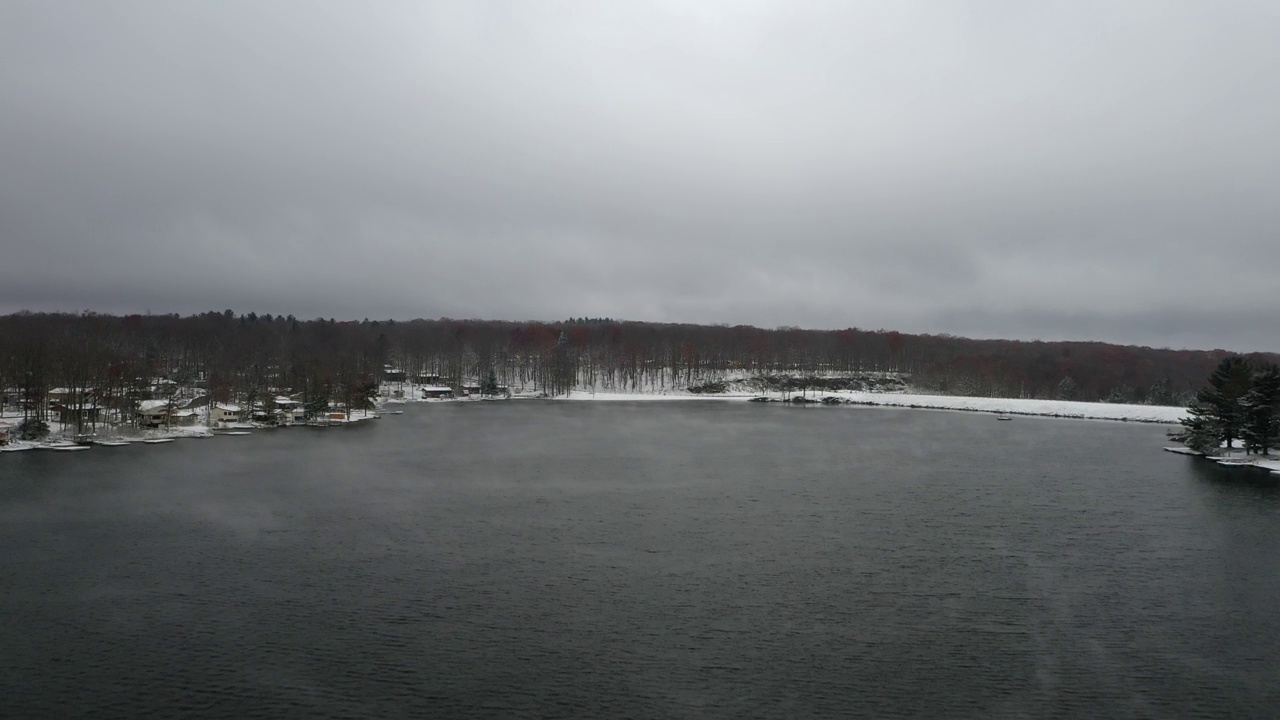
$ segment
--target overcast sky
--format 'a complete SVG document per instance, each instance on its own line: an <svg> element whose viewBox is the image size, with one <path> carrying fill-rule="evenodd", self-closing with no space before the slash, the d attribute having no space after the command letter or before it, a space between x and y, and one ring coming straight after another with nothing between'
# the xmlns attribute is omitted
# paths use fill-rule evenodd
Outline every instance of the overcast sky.
<svg viewBox="0 0 1280 720"><path fill-rule="evenodd" d="M231 2L0 1L0 309L192 312L217 309L345 318L475 317L523 320L594 316L656 321L861 328L1027 339L1094 339L1156 346L1280 350L1280 2L1253 2L750 2Z"/></svg>

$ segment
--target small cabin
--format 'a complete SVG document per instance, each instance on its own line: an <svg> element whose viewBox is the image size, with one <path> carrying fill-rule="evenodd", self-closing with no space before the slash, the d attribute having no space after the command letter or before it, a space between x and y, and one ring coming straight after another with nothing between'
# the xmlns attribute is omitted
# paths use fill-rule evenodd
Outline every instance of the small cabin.
<svg viewBox="0 0 1280 720"><path fill-rule="evenodd" d="M481 395L481 386L478 384L465 384L461 386L465 394L470 395Z"/></svg>
<svg viewBox="0 0 1280 720"><path fill-rule="evenodd" d="M402 382L406 380L406 374L404 370L396 369L384 369L384 380L387 382Z"/></svg>
<svg viewBox="0 0 1280 720"><path fill-rule="evenodd" d="M417 384L426 385L441 385L441 376L437 374L417 374L414 379Z"/></svg>
<svg viewBox="0 0 1280 720"><path fill-rule="evenodd" d="M97 423L100 417L101 407L94 405L70 406L58 402L49 408L57 414L58 422L65 424L76 424Z"/></svg>
<svg viewBox="0 0 1280 720"><path fill-rule="evenodd" d="M446 386L431 385L420 388L424 399L444 399L453 397L453 389Z"/></svg>
<svg viewBox="0 0 1280 720"><path fill-rule="evenodd" d="M0 446L8 445L11 441L13 436L13 427L10 423L0 422Z"/></svg>

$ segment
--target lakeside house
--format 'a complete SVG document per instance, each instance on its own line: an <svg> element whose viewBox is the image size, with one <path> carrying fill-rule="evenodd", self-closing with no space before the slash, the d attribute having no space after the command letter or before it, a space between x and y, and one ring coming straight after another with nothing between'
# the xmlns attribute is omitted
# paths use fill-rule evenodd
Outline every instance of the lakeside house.
<svg viewBox="0 0 1280 720"><path fill-rule="evenodd" d="M195 410L187 408L181 408L178 404L168 400L146 400L139 403L136 413L140 426L154 428L160 427L189 426L197 424L201 414Z"/></svg>
<svg viewBox="0 0 1280 720"><path fill-rule="evenodd" d="M451 387L436 385L429 385L421 388L424 399L444 399L453 397L453 391Z"/></svg>
<svg viewBox="0 0 1280 720"><path fill-rule="evenodd" d="M306 420L305 408L302 401L284 396L276 396L273 401L276 407L275 416L276 424L283 425L304 424Z"/></svg>
<svg viewBox="0 0 1280 720"><path fill-rule="evenodd" d="M288 409L277 409L274 413L274 420L276 425L284 426L305 424L306 420L305 411L300 407Z"/></svg>
<svg viewBox="0 0 1280 720"><path fill-rule="evenodd" d="M8 445L12 439L14 431L14 426L7 422L0 421L0 446Z"/></svg>
<svg viewBox="0 0 1280 720"><path fill-rule="evenodd" d="M470 383L468 384L463 384L462 389L465 395L481 395L481 386L478 384Z"/></svg>
<svg viewBox="0 0 1280 720"><path fill-rule="evenodd" d="M215 423L221 422L228 423L237 423L242 421L243 417L243 411L241 407L237 405L225 403L215 403L210 412L210 422Z"/></svg>
<svg viewBox="0 0 1280 720"><path fill-rule="evenodd" d="M423 373L416 375L414 379L415 383L422 385L441 385L441 377L439 374L429 373Z"/></svg>
<svg viewBox="0 0 1280 720"><path fill-rule="evenodd" d="M172 416L175 409L174 404L167 400L144 400L139 402L136 412L139 424L145 427L158 427L172 424Z"/></svg>
<svg viewBox="0 0 1280 720"><path fill-rule="evenodd" d="M55 413L56 421L66 425L77 424L95 424L100 421L102 407L95 405L68 405L64 403L55 403L48 408Z"/></svg>

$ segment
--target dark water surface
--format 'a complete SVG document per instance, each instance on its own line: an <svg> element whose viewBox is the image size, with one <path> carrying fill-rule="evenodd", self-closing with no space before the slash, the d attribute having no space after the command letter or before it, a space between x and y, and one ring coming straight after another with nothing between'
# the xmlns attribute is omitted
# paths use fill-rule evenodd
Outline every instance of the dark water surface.
<svg viewBox="0 0 1280 720"><path fill-rule="evenodd" d="M1274 717L1280 710L1280 487L1162 451L1164 427L1026 418L1003 424L981 414L854 408L788 408L716 403L511 403L417 406L363 427L322 431L296 429L68 454L28 452L0 456L0 715L7 717L974 717Z"/></svg>

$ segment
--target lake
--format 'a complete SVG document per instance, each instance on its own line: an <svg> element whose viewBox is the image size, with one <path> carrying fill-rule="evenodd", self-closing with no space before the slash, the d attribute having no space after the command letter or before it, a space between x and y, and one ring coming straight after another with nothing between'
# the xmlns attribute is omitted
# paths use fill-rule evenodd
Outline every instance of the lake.
<svg viewBox="0 0 1280 720"><path fill-rule="evenodd" d="M517 401L407 406L405 413L350 428L261 430L251 435L66 453L0 454L0 696L5 717L494 717L787 718L809 716L926 717L1261 717L1280 708L1280 486L1262 476L1160 451L1165 426L1030 418L998 423L988 414L853 407L790 407L717 402L617 403Z"/></svg>

